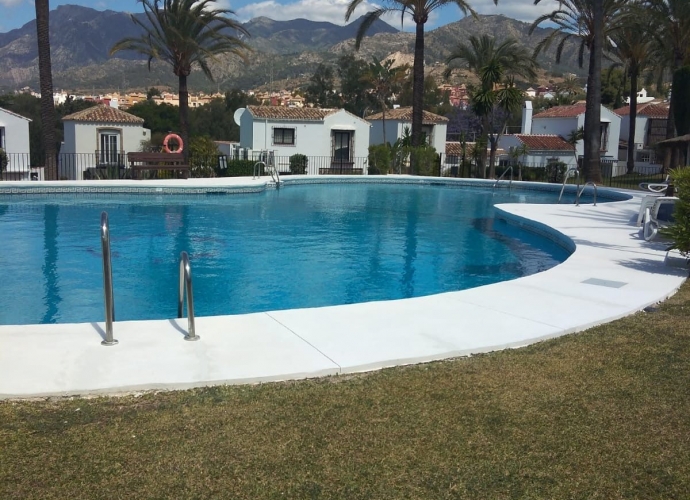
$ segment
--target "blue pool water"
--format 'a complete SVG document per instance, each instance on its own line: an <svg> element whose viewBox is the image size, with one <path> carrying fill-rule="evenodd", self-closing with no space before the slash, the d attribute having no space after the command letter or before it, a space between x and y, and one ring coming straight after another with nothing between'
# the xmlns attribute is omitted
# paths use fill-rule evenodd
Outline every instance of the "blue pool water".
<svg viewBox="0 0 690 500"><path fill-rule="evenodd" d="M498 190L433 186L365 184L328 184L320 185L295 185L256 194L234 195L0 195L0 271L1 275L0 324L66 323L102 321L104 313L99 223L101 210L109 212L116 320L175 318L176 312L179 252L188 251L192 265L197 315L220 315L414 297L474 287L543 271L567 259L568 252L553 242L493 218L493 204L511 202L554 203L557 195L535 191Z"/></svg>

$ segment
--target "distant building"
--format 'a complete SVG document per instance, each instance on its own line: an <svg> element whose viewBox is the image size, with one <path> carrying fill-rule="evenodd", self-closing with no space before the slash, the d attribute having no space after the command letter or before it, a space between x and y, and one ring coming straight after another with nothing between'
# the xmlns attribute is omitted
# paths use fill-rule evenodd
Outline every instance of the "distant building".
<svg viewBox="0 0 690 500"><path fill-rule="evenodd" d="M651 102L655 100L655 98L653 97L649 97L645 88L642 88L637 94L637 104L643 104ZM630 96L626 97L624 102L627 104L630 104Z"/></svg>
<svg viewBox="0 0 690 500"><path fill-rule="evenodd" d="M443 153L445 149L448 118L424 110L423 117L422 133L425 135L427 143L431 145L436 149L437 153ZM386 111L385 123L386 135L386 141L392 144L398 139L404 137L406 127L411 131L412 123L412 107L402 107ZM371 129L370 140L371 144L383 144L383 130L384 124L383 117L383 113L378 113L366 117L371 124Z"/></svg>
<svg viewBox="0 0 690 500"><path fill-rule="evenodd" d="M0 107L0 149L3 149L8 155L9 162L5 171L2 175L2 179L7 180L29 180L31 171L29 158L30 148L30 142L29 127L30 119Z"/></svg>
<svg viewBox="0 0 690 500"><path fill-rule="evenodd" d="M651 102L637 107L637 114L635 122L635 135L634 140L635 162L644 166L661 163L661 158L656 158L655 149L656 144L666 138L666 129L669 111L669 104ZM621 116L620 141L620 160L627 160L627 148L630 126L630 106L624 106L614 111Z"/></svg>

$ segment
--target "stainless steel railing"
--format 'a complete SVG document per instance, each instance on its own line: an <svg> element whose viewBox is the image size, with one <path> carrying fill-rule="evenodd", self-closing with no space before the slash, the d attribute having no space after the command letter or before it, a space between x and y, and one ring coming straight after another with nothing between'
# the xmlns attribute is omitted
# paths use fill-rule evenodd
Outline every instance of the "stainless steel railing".
<svg viewBox="0 0 690 500"><path fill-rule="evenodd" d="M266 169L266 163L262 161L259 161L254 164L253 171L253 175L252 179L260 178L261 174L261 170L259 166L263 165L264 169Z"/></svg>
<svg viewBox="0 0 690 500"><path fill-rule="evenodd" d="M576 198L576 206L579 206L581 196L587 186L593 186L594 191L593 202L593 206L596 206L597 198L597 186L594 182L590 181L586 182L578 192Z"/></svg>
<svg viewBox="0 0 690 500"><path fill-rule="evenodd" d="M510 171L509 190L510 191L512 187L513 173L513 167L509 166L499 177L496 181L493 186L494 190L498 185L501 180L503 180L504 176Z"/></svg>
<svg viewBox="0 0 690 500"><path fill-rule="evenodd" d="M572 167L567 169L565 173L561 191L558 199L558 203L560 203L564 192L565 187L570 176L574 175L577 179L576 194L579 190L580 181L579 170L576 168Z"/></svg>
<svg viewBox="0 0 690 500"><path fill-rule="evenodd" d="M184 338L185 340L192 341L199 340L200 337L195 333L195 322L192 281L191 268L187 252L183 251L180 255L180 271L178 301L178 318L183 318L184 300L184 295L186 290L187 302L188 331Z"/></svg>
<svg viewBox="0 0 690 500"><path fill-rule="evenodd" d="M118 344L118 341L113 338L114 304L111 258L110 245L110 237L108 215L104 210L101 215L101 237L103 264L103 271L104 293L106 327L105 338L100 344L110 346Z"/></svg>

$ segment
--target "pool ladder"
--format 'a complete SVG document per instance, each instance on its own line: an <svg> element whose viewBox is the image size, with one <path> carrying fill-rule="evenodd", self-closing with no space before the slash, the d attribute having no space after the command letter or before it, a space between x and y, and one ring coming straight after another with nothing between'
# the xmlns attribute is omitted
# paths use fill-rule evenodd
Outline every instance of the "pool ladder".
<svg viewBox="0 0 690 500"><path fill-rule="evenodd" d="M254 164L253 171L253 175L252 179L256 179L261 177L261 173L260 166L263 165L264 169L270 173L272 179L275 183L279 189L281 182L279 172L275 165L268 166L265 162L259 161Z"/></svg>
<svg viewBox="0 0 690 500"><path fill-rule="evenodd" d="M576 193L580 191L580 175L579 170L575 167L571 167L566 170L564 175L564 179L558 200L558 203L560 203L563 195L564 194L564 190L568 180L571 176L575 176L577 178L577 182Z"/></svg>
<svg viewBox="0 0 690 500"><path fill-rule="evenodd" d="M117 345L118 341L113 338L114 306L114 301L111 260L110 237L108 214L104 211L101 215L101 238L103 262L103 272L105 315L106 322L105 337L101 344L107 346ZM200 338L195 332L195 320L193 296L193 289L191 268L187 252L183 251L180 255L180 270L178 296L178 318L182 318L184 311L184 299L186 294L188 325L188 329L184 339L188 341L196 341Z"/></svg>
<svg viewBox="0 0 690 500"><path fill-rule="evenodd" d="M513 178L513 167L509 166L499 177L495 182L493 186L492 191L498 186L500 182L508 172L510 172L509 187L509 192L511 191Z"/></svg>

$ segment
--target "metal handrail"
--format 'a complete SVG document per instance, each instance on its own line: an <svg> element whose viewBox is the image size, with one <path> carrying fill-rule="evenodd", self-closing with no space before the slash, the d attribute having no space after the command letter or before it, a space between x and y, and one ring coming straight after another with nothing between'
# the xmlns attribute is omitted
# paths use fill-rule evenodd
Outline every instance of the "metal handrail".
<svg viewBox="0 0 690 500"><path fill-rule="evenodd" d="M184 338L185 340L192 341L199 340L199 336L195 334L195 323L192 280L191 269L189 259L187 252L182 251L180 255L180 275L179 282L178 305L178 318L183 318L183 307L185 291L186 288L187 302L188 331Z"/></svg>
<svg viewBox="0 0 690 500"><path fill-rule="evenodd" d="M259 168L256 168L260 165L263 165L265 169L266 167L266 163L262 161L259 161L254 164L253 171L253 175L252 179L260 178L260 174L261 172Z"/></svg>
<svg viewBox="0 0 690 500"><path fill-rule="evenodd" d="M593 206L596 206L597 198L597 186L594 182L590 181L588 181L583 185L581 190L577 193L576 200L576 206L580 206L579 205L580 198L586 187L589 185L593 186L594 190L594 195Z"/></svg>
<svg viewBox="0 0 690 500"><path fill-rule="evenodd" d="M101 215L101 237L103 264L103 271L104 293L106 327L105 338L100 344L110 346L118 344L118 341L113 338L114 304L110 243L110 238L108 214L104 211Z"/></svg>
<svg viewBox="0 0 690 500"><path fill-rule="evenodd" d="M576 194L579 190L580 186L580 175L579 170L575 167L569 167L564 174L564 178L561 191L558 199L558 203L560 203L562 198L567 181L571 175L575 175L577 181Z"/></svg>
<svg viewBox="0 0 690 500"><path fill-rule="evenodd" d="M506 173L510 171L510 173L509 190L510 190L512 186L513 174L513 166L509 166L499 177L496 181L493 186L493 189L495 189L506 174Z"/></svg>
<svg viewBox="0 0 690 500"><path fill-rule="evenodd" d="M271 166L271 171L270 169L272 179L273 179L276 184L277 187L279 187L281 180L280 182L280 177L279 172L275 164ZM275 172L275 177L274 175Z"/></svg>

